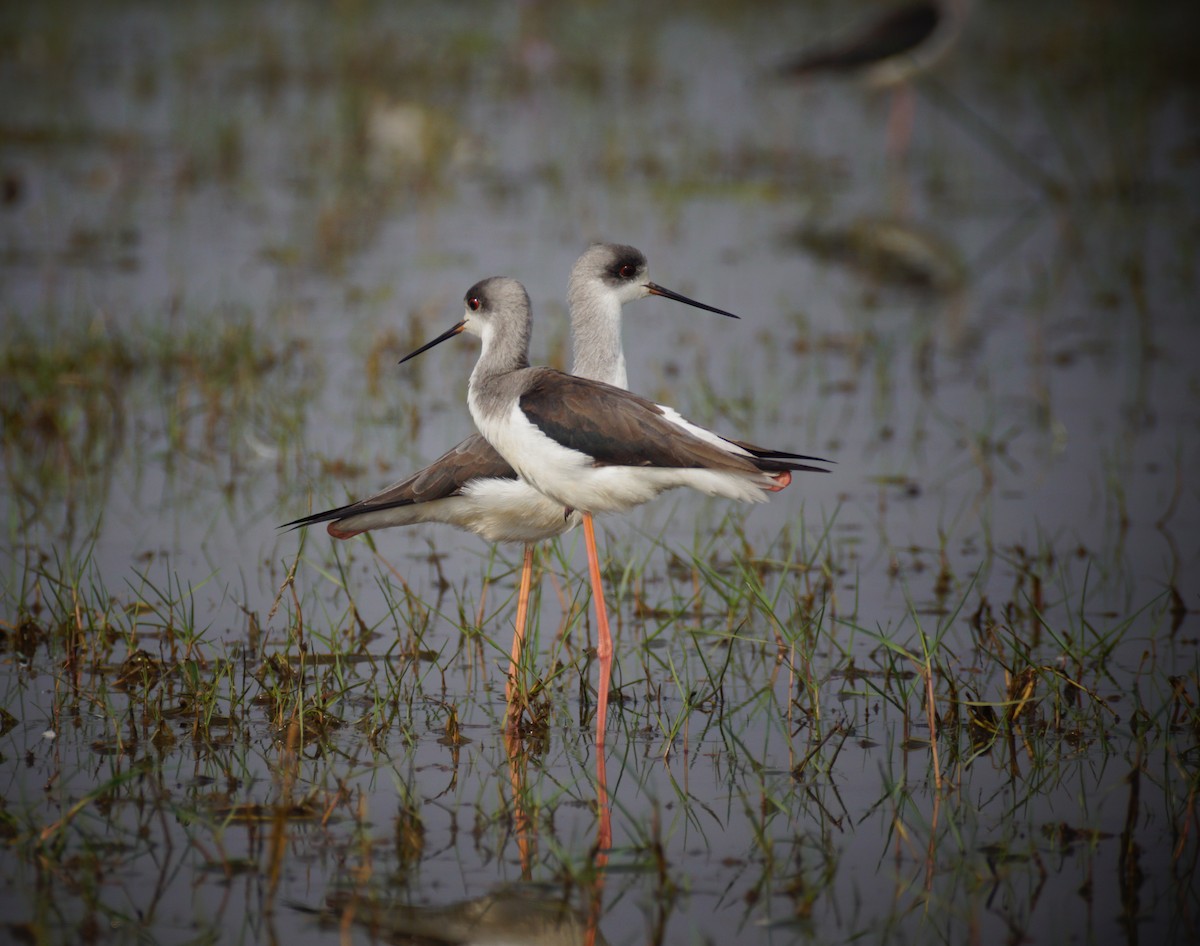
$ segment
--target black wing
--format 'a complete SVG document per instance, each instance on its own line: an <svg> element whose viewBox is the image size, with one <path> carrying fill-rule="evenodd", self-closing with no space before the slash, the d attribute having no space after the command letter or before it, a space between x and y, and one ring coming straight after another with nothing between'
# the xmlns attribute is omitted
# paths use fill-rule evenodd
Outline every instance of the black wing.
<svg viewBox="0 0 1200 946"><path fill-rule="evenodd" d="M298 528L321 522L334 521L365 513L438 500L459 494L469 481L486 478L517 479L517 474L513 469L481 435L475 434L454 447L431 464L407 478L364 500L307 516L285 524L279 528Z"/></svg>
<svg viewBox="0 0 1200 946"><path fill-rule="evenodd" d="M520 397L520 408L526 417L545 434L562 445L590 456L595 466L649 466L665 468L706 468L736 472L780 472L784 470L819 470L786 458L811 459L760 448L749 449L754 458L739 456L694 437L664 417L661 408L649 400L619 388L543 368Z"/></svg>
<svg viewBox="0 0 1200 946"><path fill-rule="evenodd" d="M843 44L816 48L781 68L782 73L796 75L819 71L852 71L912 51L932 35L937 28L941 15L936 5L931 3L914 3L896 10Z"/></svg>

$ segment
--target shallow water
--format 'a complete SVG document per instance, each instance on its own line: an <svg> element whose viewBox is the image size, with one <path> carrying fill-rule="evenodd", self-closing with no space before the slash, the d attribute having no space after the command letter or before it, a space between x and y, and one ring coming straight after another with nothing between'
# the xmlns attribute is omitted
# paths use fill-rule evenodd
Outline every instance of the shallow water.
<svg viewBox="0 0 1200 946"><path fill-rule="evenodd" d="M1197 528L1197 160L1190 7L1170 6L1141 21L1120 11L976 3L958 49L920 91L908 158L886 156L887 97L846 82L775 83L768 70L799 47L853 22L839 5L701 6L684 15L633 7L394 8L47 6L3 12L0 289L10 350L4 396L3 702L3 913L9 936L43 941L428 939L471 916L547 915L561 941L981 940L1190 942L1196 938ZM346 542L277 530L280 522L375 491L470 432L462 395L476 349L463 340L397 368L401 355L457 320L464 290L486 274L517 275L535 303L535 359L567 362L563 295L569 265L591 239L629 241L647 252L655 281L744 316L738 324L651 298L626 309L630 386L715 427L838 462L751 510L680 494L602 524L618 649L604 770L613 839L599 846L598 759L590 738L591 627L579 536L546 555L528 680L545 679L543 724L506 743L503 686L519 552L431 526ZM920 670L931 647L940 729L935 768ZM298 667L322 712L290 713L287 667ZM883 239L897 233L921 254L898 268ZM123 662L141 647L162 676Z"/></svg>

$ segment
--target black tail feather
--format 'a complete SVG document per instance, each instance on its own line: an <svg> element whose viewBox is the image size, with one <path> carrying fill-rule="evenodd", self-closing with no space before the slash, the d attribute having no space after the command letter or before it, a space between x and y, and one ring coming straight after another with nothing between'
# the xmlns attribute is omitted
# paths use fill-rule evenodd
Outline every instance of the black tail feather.
<svg viewBox="0 0 1200 946"><path fill-rule="evenodd" d="M358 515L406 506L415 504L412 498L379 503L372 503L368 501L362 501L305 516L278 526L279 529L289 529L293 530L324 522L336 521Z"/></svg>

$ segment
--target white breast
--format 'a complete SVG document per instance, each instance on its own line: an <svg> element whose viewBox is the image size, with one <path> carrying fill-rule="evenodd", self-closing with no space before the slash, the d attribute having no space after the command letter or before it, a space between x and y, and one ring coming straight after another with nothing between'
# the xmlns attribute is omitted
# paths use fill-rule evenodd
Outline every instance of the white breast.
<svg viewBox="0 0 1200 946"><path fill-rule="evenodd" d="M762 502L768 498L762 490L773 483L765 473L736 473L693 468L665 468L634 466L594 466L590 457L559 444L534 425L515 402L509 414L489 419L476 417L476 422L484 436L527 482L562 506L595 513L624 511L648 501L665 490L686 486L709 495L717 495L741 501Z"/></svg>
<svg viewBox="0 0 1200 946"><path fill-rule="evenodd" d="M519 479L475 479L467 484L461 495L454 498L461 503L463 521L454 523L479 535L490 542L510 541L527 543L548 540L573 528L582 520L579 513L565 514L564 504L552 500Z"/></svg>

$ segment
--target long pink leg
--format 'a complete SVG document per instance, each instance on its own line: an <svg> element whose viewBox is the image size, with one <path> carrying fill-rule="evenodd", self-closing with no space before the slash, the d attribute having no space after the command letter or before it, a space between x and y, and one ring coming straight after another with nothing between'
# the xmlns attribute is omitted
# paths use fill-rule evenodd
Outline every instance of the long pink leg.
<svg viewBox="0 0 1200 946"><path fill-rule="evenodd" d="M600 662L597 689L597 707L596 716L597 726L596 743L599 747L604 744L609 686L613 649L606 609L595 538L592 514L584 512L583 521L598 634L597 656Z"/></svg>
<svg viewBox="0 0 1200 946"><path fill-rule="evenodd" d="M506 700L512 704L526 627L532 574L534 548L531 543L525 546L518 596L517 613L510 662L509 677L506 689Z"/></svg>
<svg viewBox="0 0 1200 946"><path fill-rule="evenodd" d="M907 157L915 120L916 98L911 81L904 81L893 91L888 116L886 136L886 153L891 160L901 160Z"/></svg>
<svg viewBox="0 0 1200 946"><path fill-rule="evenodd" d="M612 846L611 812L607 788L605 755L602 750L597 752L597 796L598 828L594 859L596 869L595 878L591 892L587 921L586 935L584 940L585 946L595 946L598 939L599 920L602 913L602 903L606 874L606 868Z"/></svg>
<svg viewBox="0 0 1200 946"><path fill-rule="evenodd" d="M598 851L596 861L598 867L604 867L607 863L608 855L612 845L611 810L608 796L606 772L606 760L603 752L598 752L597 757L597 807L599 816L598 823L597 846Z"/></svg>

